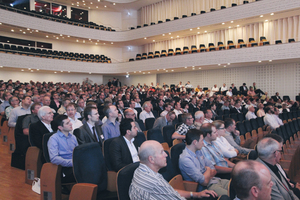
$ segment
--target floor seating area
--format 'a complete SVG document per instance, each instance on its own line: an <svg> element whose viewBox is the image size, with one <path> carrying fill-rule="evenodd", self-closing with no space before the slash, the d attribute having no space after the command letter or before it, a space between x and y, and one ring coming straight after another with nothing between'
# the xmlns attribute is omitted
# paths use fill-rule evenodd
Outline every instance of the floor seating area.
<svg viewBox="0 0 300 200"><path fill-rule="evenodd" d="M101 25L99 25L93 22L86 22L78 20L72 19L66 17L62 17L50 14L47 14L42 12L38 12L34 10L28 11L30 10L27 10L17 9L10 6L8 6L2 3L0 3L0 8L3 9L10 11L15 12L22 14L28 15L30 16L53 21L66 24L83 27L87 28L100 30L107 31L115 31L115 29L110 28L112 27L108 27Z"/></svg>
<svg viewBox="0 0 300 200"><path fill-rule="evenodd" d="M249 40L246 44L243 39L239 39L236 45L232 40L227 40L227 45L222 42L218 42L217 46L216 47L214 43L209 43L207 48L204 44L200 44L198 49L196 45L192 45L190 50L188 46L184 46L182 50L181 49L181 48L172 49L158 51L145 53L140 54L136 54L136 58L130 58L129 61L142 60L155 58L180 55L195 53L216 51L240 48L252 47L270 45L270 42L263 35L262 37L261 35L259 43L257 40L256 42L254 38L249 38ZM275 44L282 44L282 40L276 40ZM292 38L288 40L289 44L296 41Z"/></svg>
<svg viewBox="0 0 300 200"><path fill-rule="evenodd" d="M2 43L0 43L0 53L16 54L35 57L58 59L74 61L90 62L105 63L111 63L111 59L104 55L85 54L81 53L67 52L59 51L48 49L44 49L25 46L19 46Z"/></svg>

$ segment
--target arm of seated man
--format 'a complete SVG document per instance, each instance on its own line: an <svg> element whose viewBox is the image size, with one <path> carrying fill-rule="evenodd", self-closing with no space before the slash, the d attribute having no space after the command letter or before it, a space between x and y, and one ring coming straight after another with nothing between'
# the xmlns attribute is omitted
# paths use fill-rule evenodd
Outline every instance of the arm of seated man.
<svg viewBox="0 0 300 200"><path fill-rule="evenodd" d="M232 168L227 167L217 166L215 164L214 168L215 166L217 173L223 173L221 174L226 173L231 173L232 169Z"/></svg>
<svg viewBox="0 0 300 200"><path fill-rule="evenodd" d="M227 162L229 167L232 168L236 165L230 161L226 158L225 159Z"/></svg>
<svg viewBox="0 0 300 200"><path fill-rule="evenodd" d="M172 139L184 139L187 137L184 135L182 135L177 132L174 132L172 136Z"/></svg>
<svg viewBox="0 0 300 200"><path fill-rule="evenodd" d="M180 190L175 189L180 195L181 196L188 199L192 197L191 194L192 193L194 199L195 198L199 198L210 197L210 196L214 197L214 198L218 196L214 191L210 190L204 190L200 192L193 192L188 191Z"/></svg>
<svg viewBox="0 0 300 200"><path fill-rule="evenodd" d="M63 167L72 167L73 165L72 159L66 159L62 158L59 154L59 144L55 137L50 137L49 141L48 142L48 147L49 155L51 163L58 165L61 165Z"/></svg>

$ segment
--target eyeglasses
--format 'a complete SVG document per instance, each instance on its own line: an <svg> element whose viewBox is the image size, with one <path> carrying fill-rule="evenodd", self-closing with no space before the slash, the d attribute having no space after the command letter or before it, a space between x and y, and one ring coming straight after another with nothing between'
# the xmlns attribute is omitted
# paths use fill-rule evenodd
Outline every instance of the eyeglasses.
<svg viewBox="0 0 300 200"><path fill-rule="evenodd" d="M226 128L218 128L218 130L224 130Z"/></svg>

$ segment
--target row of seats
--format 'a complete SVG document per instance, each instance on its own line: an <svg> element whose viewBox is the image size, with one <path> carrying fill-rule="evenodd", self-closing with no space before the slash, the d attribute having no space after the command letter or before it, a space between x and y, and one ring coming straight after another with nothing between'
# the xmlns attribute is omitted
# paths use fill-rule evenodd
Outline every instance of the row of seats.
<svg viewBox="0 0 300 200"><path fill-rule="evenodd" d="M18 13L27 15L48 20L73 25L83 27L94 29L102 30L107 31L115 31L115 29L110 28L112 27L108 27L101 25L99 25L93 22L84 22L79 20L71 19L66 17L62 17L55 15L39 12L33 10L31 11L14 8L11 7L3 4L4 3L0 3L0 8L3 9L10 11L16 12Z"/></svg>
<svg viewBox="0 0 300 200"><path fill-rule="evenodd" d="M174 49L169 49L168 52L165 50L161 50L161 52L157 51L153 52L138 54L137 54L135 59L130 57L129 61L140 60L155 58L164 57L169 56L186 54L195 53L212 51L221 50L231 49L240 48L251 47L268 45L271 43L263 36L260 37L260 42L256 42L254 38L249 38L249 42L245 43L243 39L239 39L237 45L234 44L232 40L228 40L227 42L227 46L224 45L223 42L218 42L218 46L215 46L214 43L209 43L208 48L206 48L205 44L200 44L198 50L196 45L192 45L190 51L188 46L183 47L183 51L181 51L181 48L176 48L174 53ZM282 44L282 40L276 40L275 44ZM288 40L289 43L296 42L293 38Z"/></svg>
<svg viewBox="0 0 300 200"><path fill-rule="evenodd" d="M134 27L130 27L130 30L133 30L137 28L138 30L138 28L142 28L141 24L140 26L139 24L136 28ZM234 7L238 5L236 3L232 3L231 6ZM216 11L216 9L215 8L211 8L210 11L211 12ZM207 12L203 10L199 12L201 13L199 14L204 14ZM198 14L196 13L191 13L190 17L191 16L195 16ZM156 23L160 24L163 23L163 22L164 21L160 20ZM245 4L249 3L249 1L243 1L243 4ZM184 18L188 17L188 15L182 15L182 18ZM226 6L221 6L221 9L226 9ZM175 17L172 19L177 20L179 19L179 17ZM165 23L166 22L168 22L172 20L170 19L166 19ZM155 25L155 22L151 22L150 25ZM143 27L146 27L150 24L144 24Z"/></svg>
<svg viewBox="0 0 300 200"><path fill-rule="evenodd" d="M17 53L21 55L33 56L37 56L45 58L61 59L68 60L80 61L93 62L107 63L111 63L111 59L106 56L102 55L86 54L81 53L67 52L52 50L43 49L37 48L12 45L0 43L0 52L10 53L14 53L13 54Z"/></svg>

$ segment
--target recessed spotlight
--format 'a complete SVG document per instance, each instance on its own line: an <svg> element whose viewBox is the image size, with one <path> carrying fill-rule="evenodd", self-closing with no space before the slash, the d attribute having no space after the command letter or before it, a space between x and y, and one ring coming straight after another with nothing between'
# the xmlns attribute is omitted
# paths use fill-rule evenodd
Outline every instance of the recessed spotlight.
<svg viewBox="0 0 300 200"><path fill-rule="evenodd" d="M145 74L145 72L142 73Z"/></svg>
<svg viewBox="0 0 300 200"><path fill-rule="evenodd" d="M31 68L28 68L28 70L31 70Z"/></svg>
<svg viewBox="0 0 300 200"><path fill-rule="evenodd" d="M90 38L89 40L91 40Z"/></svg>
<svg viewBox="0 0 300 200"><path fill-rule="evenodd" d="M26 34L26 32L23 32L23 34Z"/></svg>
<svg viewBox="0 0 300 200"><path fill-rule="evenodd" d="M13 28L12 30L11 28L11 32L14 32Z"/></svg>
<svg viewBox="0 0 300 200"><path fill-rule="evenodd" d="M113 3L113 5L116 5L116 3Z"/></svg>
<svg viewBox="0 0 300 200"><path fill-rule="evenodd" d="M143 39L148 39L146 37Z"/></svg>
<svg viewBox="0 0 300 200"><path fill-rule="evenodd" d="M59 37L56 37L56 39L59 39Z"/></svg>
<svg viewBox="0 0 300 200"><path fill-rule="evenodd" d="M195 70L195 68L192 68L192 70Z"/></svg>
<svg viewBox="0 0 300 200"><path fill-rule="evenodd" d="M227 63L227 65L230 65L230 63Z"/></svg>
<svg viewBox="0 0 300 200"><path fill-rule="evenodd" d="M100 2L100 0L97 1Z"/></svg>
<svg viewBox="0 0 300 200"><path fill-rule="evenodd" d="M79 6L78 3L77 6Z"/></svg>
<svg viewBox="0 0 300 200"><path fill-rule="evenodd" d="M61 33L60 36L63 36Z"/></svg>
<svg viewBox="0 0 300 200"><path fill-rule="evenodd" d="M201 69L201 67L198 68Z"/></svg>
<svg viewBox="0 0 300 200"><path fill-rule="evenodd" d="M83 40L83 43L85 43L85 40Z"/></svg>
<svg viewBox="0 0 300 200"><path fill-rule="evenodd" d="M165 36L165 34L162 34L162 36Z"/></svg>
<svg viewBox="0 0 300 200"><path fill-rule="evenodd" d="M136 73L136 71L133 72Z"/></svg>
<svg viewBox="0 0 300 200"><path fill-rule="evenodd" d="M186 66L185 68L187 68Z"/></svg>
<svg viewBox="0 0 300 200"><path fill-rule="evenodd" d="M159 69L156 70L159 71Z"/></svg>
<svg viewBox="0 0 300 200"><path fill-rule="evenodd" d="M21 32L22 32L21 28L20 31Z"/></svg>
<svg viewBox="0 0 300 200"><path fill-rule="evenodd" d="M95 43L96 46L98 43Z"/></svg>
<svg viewBox="0 0 300 200"><path fill-rule="evenodd" d="M207 33L207 31L203 31L206 33Z"/></svg>
<svg viewBox="0 0 300 200"><path fill-rule="evenodd" d="M92 74L90 71L89 74Z"/></svg>
<svg viewBox="0 0 300 200"><path fill-rule="evenodd" d="M224 23L223 21L222 25L226 24Z"/></svg>
<svg viewBox="0 0 300 200"><path fill-rule="evenodd" d="M197 32L197 34L200 34L200 32Z"/></svg>
<svg viewBox="0 0 300 200"><path fill-rule="evenodd" d="M230 28L231 28L231 26L227 27Z"/></svg>
<svg viewBox="0 0 300 200"><path fill-rule="evenodd" d="M142 72L140 71L139 71L140 73Z"/></svg>
<svg viewBox="0 0 300 200"><path fill-rule="evenodd" d="M62 69L61 72L63 72Z"/></svg>
<svg viewBox="0 0 300 200"><path fill-rule="evenodd" d="M93 2L90 2L90 4L93 4Z"/></svg>
<svg viewBox="0 0 300 200"><path fill-rule="evenodd" d="M76 40L76 42L79 42L79 40Z"/></svg>
<svg viewBox="0 0 300 200"><path fill-rule="evenodd" d="M70 71L67 72L70 73Z"/></svg>
<svg viewBox="0 0 300 200"><path fill-rule="evenodd" d="M226 65L224 65L224 68L226 68Z"/></svg>
<svg viewBox="0 0 300 200"><path fill-rule="evenodd" d="M218 64L219 67L221 64Z"/></svg>
<svg viewBox="0 0 300 200"><path fill-rule="evenodd" d="M178 35L177 37L179 37Z"/></svg>
<svg viewBox="0 0 300 200"><path fill-rule="evenodd" d="M190 29L191 32L193 29Z"/></svg>
<svg viewBox="0 0 300 200"><path fill-rule="evenodd" d="M0 66L0 68L3 68L3 66Z"/></svg>
<svg viewBox="0 0 300 200"><path fill-rule="evenodd" d="M102 43L105 45L107 43Z"/></svg>
<svg viewBox="0 0 300 200"><path fill-rule="evenodd" d="M113 44L113 42L110 43Z"/></svg>
<svg viewBox="0 0 300 200"><path fill-rule="evenodd" d="M261 61L257 61L260 63L261 63Z"/></svg>
<svg viewBox="0 0 300 200"><path fill-rule="evenodd" d="M74 5L74 3L71 4Z"/></svg>
<svg viewBox="0 0 300 200"><path fill-rule="evenodd" d="M0 23L1 26L3 24L1 23Z"/></svg>
<svg viewBox="0 0 300 200"><path fill-rule="evenodd" d="M231 21L232 24L234 21Z"/></svg>
<svg viewBox="0 0 300 200"><path fill-rule="evenodd" d="M272 15L274 15L274 13L269 14Z"/></svg>
<svg viewBox="0 0 300 200"><path fill-rule="evenodd" d="M90 9L90 7L87 8Z"/></svg>
<svg viewBox="0 0 300 200"><path fill-rule="evenodd" d="M104 7L106 8L108 6L105 5Z"/></svg>
<svg viewBox="0 0 300 200"><path fill-rule="evenodd" d="M240 25L237 25L238 28Z"/></svg>
<svg viewBox="0 0 300 200"><path fill-rule="evenodd" d="M30 28L27 28L27 30L30 30Z"/></svg>
<svg viewBox="0 0 300 200"><path fill-rule="evenodd" d="M267 22L269 20L266 19L265 21Z"/></svg>
<svg viewBox="0 0 300 200"><path fill-rule="evenodd" d="M197 27L197 29L200 29L200 27Z"/></svg>
<svg viewBox="0 0 300 200"><path fill-rule="evenodd" d="M272 62L272 60L269 60L269 62Z"/></svg>
<svg viewBox="0 0 300 200"><path fill-rule="evenodd" d="M35 69L38 71L39 71L39 69Z"/></svg>
<svg viewBox="0 0 300 200"><path fill-rule="evenodd" d="M56 74L58 72L53 72Z"/></svg>
<svg viewBox="0 0 300 200"><path fill-rule="evenodd" d="M99 40L96 41L99 42Z"/></svg>
<svg viewBox="0 0 300 200"><path fill-rule="evenodd" d="M21 69L22 73L24 70L25 69Z"/></svg>
<svg viewBox="0 0 300 200"><path fill-rule="evenodd" d="M168 72L168 70L165 71Z"/></svg>
<svg viewBox="0 0 300 200"><path fill-rule="evenodd" d="M260 17L263 17L263 15L260 15Z"/></svg>
<svg viewBox="0 0 300 200"><path fill-rule="evenodd" d="M192 66L193 69L195 66Z"/></svg>
<svg viewBox="0 0 300 200"><path fill-rule="evenodd" d="M155 42L155 40L152 41Z"/></svg>
<svg viewBox="0 0 300 200"><path fill-rule="evenodd" d="M39 30L34 30L37 32L39 32Z"/></svg>
<svg viewBox="0 0 300 200"><path fill-rule="evenodd" d="M170 70L173 72L175 70Z"/></svg>
<svg viewBox="0 0 300 200"><path fill-rule="evenodd" d="M162 69L165 70L167 69Z"/></svg>
<svg viewBox="0 0 300 200"><path fill-rule="evenodd" d="M98 8L98 6L95 7Z"/></svg>
<svg viewBox="0 0 300 200"><path fill-rule="evenodd" d="M173 39L173 37L170 38Z"/></svg>
<svg viewBox="0 0 300 200"><path fill-rule="evenodd" d="M71 36L66 36L69 37Z"/></svg>
<svg viewBox="0 0 300 200"><path fill-rule="evenodd" d="M171 33L168 34L171 35Z"/></svg>
<svg viewBox="0 0 300 200"><path fill-rule="evenodd" d="M149 71L148 73L150 73Z"/></svg>

